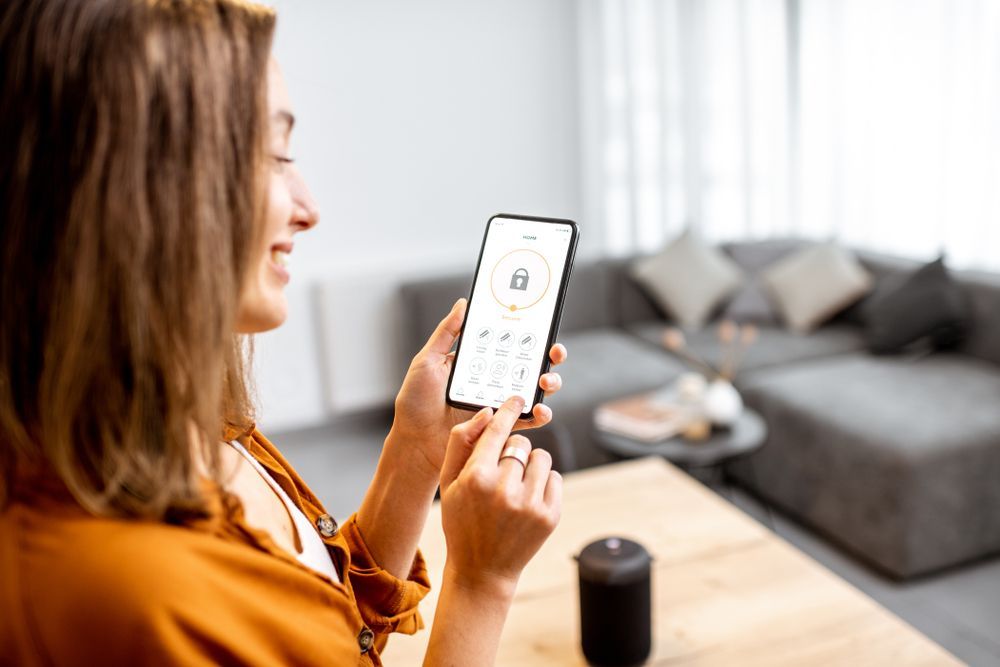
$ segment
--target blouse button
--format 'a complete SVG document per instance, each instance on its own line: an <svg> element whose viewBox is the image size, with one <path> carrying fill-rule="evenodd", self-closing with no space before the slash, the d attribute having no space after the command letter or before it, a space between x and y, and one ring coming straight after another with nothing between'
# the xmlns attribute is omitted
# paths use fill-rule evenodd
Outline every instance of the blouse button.
<svg viewBox="0 0 1000 667"><path fill-rule="evenodd" d="M358 636L358 643L362 654L367 653L373 644L374 638L374 632L365 626Z"/></svg>
<svg viewBox="0 0 1000 667"><path fill-rule="evenodd" d="M328 514L323 514L317 518L316 525L320 533L325 537L333 537L338 532L338 526L335 520Z"/></svg>

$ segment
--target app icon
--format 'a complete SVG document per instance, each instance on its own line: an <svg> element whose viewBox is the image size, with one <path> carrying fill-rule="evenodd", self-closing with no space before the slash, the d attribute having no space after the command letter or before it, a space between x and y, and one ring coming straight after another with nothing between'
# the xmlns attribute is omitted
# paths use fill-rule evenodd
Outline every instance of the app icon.
<svg viewBox="0 0 1000 667"><path fill-rule="evenodd" d="M527 365L523 364L517 364L513 369L512 374L512 378L518 382L523 383L527 379L529 372Z"/></svg>
<svg viewBox="0 0 1000 667"><path fill-rule="evenodd" d="M529 278L530 277L527 270L523 267L515 270L511 278L510 285L510 289L523 291L527 291Z"/></svg>
<svg viewBox="0 0 1000 667"><path fill-rule="evenodd" d="M497 339L498 343L501 347L508 348L515 342L515 337L514 332L507 330L501 332Z"/></svg>

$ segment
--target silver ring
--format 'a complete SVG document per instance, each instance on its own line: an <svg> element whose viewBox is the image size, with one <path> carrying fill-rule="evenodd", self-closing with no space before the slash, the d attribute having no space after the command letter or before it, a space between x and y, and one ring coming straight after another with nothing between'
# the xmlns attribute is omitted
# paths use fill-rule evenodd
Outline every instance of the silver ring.
<svg viewBox="0 0 1000 667"><path fill-rule="evenodd" d="M503 459L510 458L515 460L522 465L525 470L526 468L529 456L523 449L513 446L507 446L502 452L499 460L502 461Z"/></svg>

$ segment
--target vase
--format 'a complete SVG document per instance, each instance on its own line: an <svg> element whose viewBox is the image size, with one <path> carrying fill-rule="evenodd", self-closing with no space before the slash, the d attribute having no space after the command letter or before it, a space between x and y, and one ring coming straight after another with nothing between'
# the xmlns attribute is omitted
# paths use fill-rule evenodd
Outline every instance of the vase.
<svg viewBox="0 0 1000 667"><path fill-rule="evenodd" d="M737 422L743 411L743 402L739 393L729 381L721 379L716 379L709 384L705 392L702 405L703 414L716 426L730 427Z"/></svg>

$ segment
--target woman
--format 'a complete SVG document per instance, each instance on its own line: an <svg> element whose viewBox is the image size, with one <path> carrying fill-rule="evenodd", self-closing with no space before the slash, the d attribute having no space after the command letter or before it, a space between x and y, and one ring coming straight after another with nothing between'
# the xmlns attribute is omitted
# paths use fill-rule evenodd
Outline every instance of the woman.
<svg viewBox="0 0 1000 667"><path fill-rule="evenodd" d="M443 405L444 388L465 304L458 302L413 361L396 401L395 418L371 486L358 513L338 526L279 452L253 425L245 373L245 335L279 327L286 315L284 262L295 236L318 223L317 209L287 152L293 118L278 67L268 58L274 21L272 10L237 0L7 0L0 8L0 188L2 268L0 354L0 662L21 665L215 664L376 665L389 632L416 632L422 625L416 606L430 585L416 544L439 482L448 554L427 664L490 664L520 571L558 522L561 481L545 451L531 449L527 464L500 455L506 445L530 451L526 438L510 434L522 405L514 398L495 412L486 409L469 419ZM532 425L548 423L552 412L537 405ZM539 380L547 392L560 388L554 372ZM566 357L557 345L550 354L556 364Z"/></svg>

